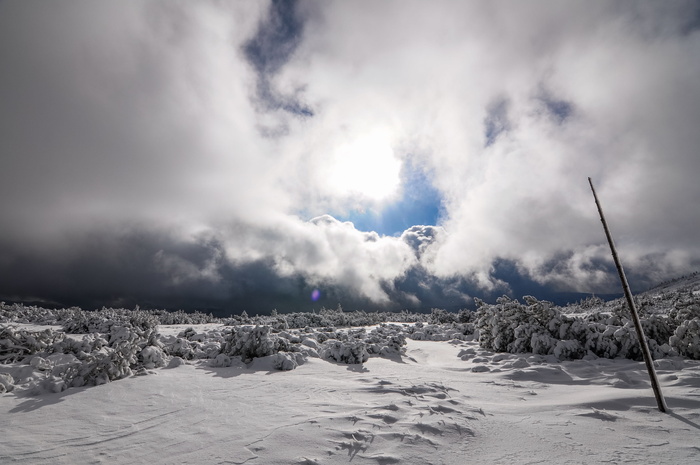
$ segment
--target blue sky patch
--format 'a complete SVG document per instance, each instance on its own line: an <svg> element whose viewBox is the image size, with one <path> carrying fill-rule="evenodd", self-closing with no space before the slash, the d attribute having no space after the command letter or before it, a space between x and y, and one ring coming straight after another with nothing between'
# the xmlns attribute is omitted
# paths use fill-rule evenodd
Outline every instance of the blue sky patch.
<svg viewBox="0 0 700 465"><path fill-rule="evenodd" d="M400 197L396 200L377 209L353 210L347 215L339 216L340 221L352 221L357 229L363 231L374 231L383 235L397 235L414 225L436 225L442 213L442 199L440 193L434 186L423 168L417 166L410 160L404 163L401 174L402 185Z"/></svg>

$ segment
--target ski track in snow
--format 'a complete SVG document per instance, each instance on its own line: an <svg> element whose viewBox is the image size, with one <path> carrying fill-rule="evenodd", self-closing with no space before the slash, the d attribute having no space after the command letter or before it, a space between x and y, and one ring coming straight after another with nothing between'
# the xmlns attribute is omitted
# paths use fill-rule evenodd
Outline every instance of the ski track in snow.
<svg viewBox="0 0 700 465"><path fill-rule="evenodd" d="M69 389L60 393L35 396L5 394L1 397L0 462L18 464L132 463L165 464L354 464L577 463L700 463L700 362L678 359L658 361L658 372L671 414L658 413L643 363L626 360L555 361L550 357L492 353L471 342L433 342L408 340L406 355L400 360L373 358L363 365L340 365L314 358L290 372L269 371L263 366L236 364L226 368L211 368L202 361L93 387Z"/></svg>

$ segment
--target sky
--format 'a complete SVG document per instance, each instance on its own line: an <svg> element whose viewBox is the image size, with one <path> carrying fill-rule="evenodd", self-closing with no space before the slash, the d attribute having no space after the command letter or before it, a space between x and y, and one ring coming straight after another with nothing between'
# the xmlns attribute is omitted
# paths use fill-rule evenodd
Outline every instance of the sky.
<svg viewBox="0 0 700 465"><path fill-rule="evenodd" d="M633 290L700 269L700 3L693 1L429 1L200 1L49 2L1 0L0 17L0 299L59 306L197 309L224 314L304 311L340 305L346 310L455 309L473 307L475 298L490 301L503 294L556 300L621 292L587 179L593 179Z"/></svg>

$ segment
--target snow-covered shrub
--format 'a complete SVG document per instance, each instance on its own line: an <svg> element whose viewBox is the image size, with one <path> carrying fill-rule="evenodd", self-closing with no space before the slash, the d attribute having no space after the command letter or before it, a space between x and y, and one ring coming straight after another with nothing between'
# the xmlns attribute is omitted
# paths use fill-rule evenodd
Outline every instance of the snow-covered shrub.
<svg viewBox="0 0 700 465"><path fill-rule="evenodd" d="M283 331L289 329L289 325L286 318L283 316L277 316L274 320L269 323L269 324L273 330L278 331Z"/></svg>
<svg viewBox="0 0 700 465"><path fill-rule="evenodd" d="M559 340L553 337L539 328L539 331L533 331L531 330L537 327L531 326L525 328L531 331L526 331L527 336L523 338L516 338L509 352L518 353L531 352L535 354L544 355L549 355L554 353ZM521 327L516 328L516 335L518 334ZM531 349L527 349L528 345Z"/></svg>
<svg viewBox="0 0 700 465"><path fill-rule="evenodd" d="M472 310L467 309L463 309L458 312L456 321L460 323L474 323L476 320L476 312Z"/></svg>
<svg viewBox="0 0 700 465"><path fill-rule="evenodd" d="M486 305L480 302L481 306L478 312L477 328L479 329L479 344L486 349L503 352L529 352L531 348L531 342L532 335L543 330L544 326L534 318L536 311L533 307L537 304L527 306L505 296L498 298L496 305ZM516 336L516 329L519 330Z"/></svg>
<svg viewBox="0 0 700 465"><path fill-rule="evenodd" d="M335 339L341 340L348 337L344 334L337 331L333 328L324 328L319 331L315 331L314 334L317 340L321 344L328 340Z"/></svg>
<svg viewBox="0 0 700 465"><path fill-rule="evenodd" d="M188 325L211 323L224 323L221 318L214 317L211 313L205 314L198 311L190 312L186 312L182 310L175 311L159 310L148 310L147 312L155 317L158 325L177 325L190 324Z"/></svg>
<svg viewBox="0 0 700 465"><path fill-rule="evenodd" d="M108 345L107 339L99 334L94 333L84 335L80 341L70 338L66 338L54 344L52 348L53 352L76 355L79 359L83 359L88 354L99 350Z"/></svg>
<svg viewBox="0 0 700 465"><path fill-rule="evenodd" d="M163 345L164 352L170 356L176 356L186 360L190 360L194 358L195 350L195 343L192 342L185 338L178 337L171 340L167 340Z"/></svg>
<svg viewBox="0 0 700 465"><path fill-rule="evenodd" d="M628 320L625 324L617 329L613 334L613 336L617 342L618 348L618 356L635 360L642 360L643 356L640 348L638 336L633 323Z"/></svg>
<svg viewBox="0 0 700 465"><path fill-rule="evenodd" d="M301 354L297 353L282 352L278 352L272 356L273 358L273 366L275 369L287 371L295 369L298 366L303 363L304 358Z"/></svg>
<svg viewBox="0 0 700 465"><path fill-rule="evenodd" d="M654 340L662 344L669 341L669 338L674 334L674 330L677 325L665 315L660 315L651 313L647 318L641 319L641 322L645 336L650 340Z"/></svg>
<svg viewBox="0 0 700 465"><path fill-rule="evenodd" d="M225 337L225 345L222 353L231 356L241 356L242 362L247 363L253 360L253 358L271 355L281 351L289 351L290 345L288 341L271 333L271 328L268 326L257 326L253 327L245 326L232 328L231 332Z"/></svg>
<svg viewBox="0 0 700 465"><path fill-rule="evenodd" d="M103 333L109 333L112 326L121 324L117 312L112 309L104 309L100 312L92 312L84 311L79 308L75 308L72 314L62 324L63 331L70 334Z"/></svg>
<svg viewBox="0 0 700 465"><path fill-rule="evenodd" d="M576 359L588 354L606 358L623 357L638 360L642 358L635 329L631 321L623 316L623 311L617 306L614 314L577 314L573 316L562 314L561 309L548 302L544 302L525 296L526 305L506 297L498 299L496 305L481 304L478 314L479 341L482 347L497 351L516 353L534 353L544 355L555 354L558 358ZM652 353L658 357L669 355L669 350L663 348L671 332L672 326L670 320L664 316L650 313L649 317L642 321Z"/></svg>
<svg viewBox="0 0 700 465"><path fill-rule="evenodd" d="M584 346L589 353L598 357L605 358L614 358L618 355L619 349L618 343L614 336L615 331L617 330L617 326L599 324L588 328L590 329L586 334Z"/></svg>
<svg viewBox="0 0 700 465"><path fill-rule="evenodd" d="M674 304L674 308L669 313L669 318L679 325L686 321L692 320L696 318L700 318L700 304L695 301L697 300L694 295L693 298L689 298L678 301Z"/></svg>
<svg viewBox="0 0 700 465"><path fill-rule="evenodd" d="M56 343L63 340L64 335L49 329L37 332L20 329L10 326L0 327L0 363L14 363L22 360L28 356L34 354L50 349Z"/></svg>
<svg viewBox="0 0 700 465"><path fill-rule="evenodd" d="M196 359L213 359L221 352L221 348L224 343L224 338L220 332L215 330L199 333L190 327L180 332L177 337L171 336L159 339L163 349L168 355L180 357L187 360Z"/></svg>
<svg viewBox="0 0 700 465"><path fill-rule="evenodd" d="M288 331L282 331L278 332L278 336L282 338L287 340L290 344L301 344L302 340L302 336L299 331L293 330Z"/></svg>
<svg viewBox="0 0 700 465"><path fill-rule="evenodd" d="M156 341L157 333L154 328L144 330L129 326L113 325L105 336L91 334L84 336L81 341L74 341L67 339L60 344L54 344L53 349L62 353L74 355L80 363L70 363L56 378L60 377L66 387L70 386L77 387L87 385L97 385L130 376L138 369L165 365L165 355ZM61 384L55 379L57 384L53 385L53 390L61 388ZM154 343L149 346L149 341Z"/></svg>
<svg viewBox="0 0 700 465"><path fill-rule="evenodd" d="M186 364L185 360L179 357L175 356L170 359L170 360L167 366L167 368L175 368L183 365Z"/></svg>
<svg viewBox="0 0 700 465"><path fill-rule="evenodd" d="M360 311L346 312L340 306L335 309L329 309L323 308L318 312L274 314L269 316L257 315L251 318L247 315L234 315L225 323L230 326L248 325L271 326L280 330L310 328L352 327L371 326L386 322L403 322L410 323L427 320L428 315L405 311L399 312L370 312ZM286 329L284 326L286 321Z"/></svg>
<svg viewBox="0 0 700 465"><path fill-rule="evenodd" d="M124 342L128 342L132 343L139 340L141 338L141 334L140 334L131 327L115 325L110 328L109 335L109 345L112 346Z"/></svg>
<svg viewBox="0 0 700 465"><path fill-rule="evenodd" d="M177 336L179 338L184 338L188 340L193 340L191 339L197 335L197 334L196 330L191 326L190 326L185 329L179 332Z"/></svg>
<svg viewBox="0 0 700 465"><path fill-rule="evenodd" d="M669 345L681 355L697 360L700 360L700 318L695 317L691 320L687 320L681 323L676 329L674 333L670 338Z"/></svg>
<svg viewBox="0 0 700 465"><path fill-rule="evenodd" d="M52 311L41 309L45 314L49 312L54 316L51 322L43 321L42 324L61 324L66 333L81 334L95 332L108 333L112 325L129 326L143 330L153 329L160 324L166 325L183 324L220 323L221 319L198 312L188 313L181 311L171 312L163 310L142 310L137 306L134 310L125 309L103 308L99 310L86 311L76 307Z"/></svg>
<svg viewBox="0 0 700 465"><path fill-rule="evenodd" d="M367 352L371 355L388 356L403 355L405 352L406 338L403 332L403 328L397 325L391 324L382 324L370 331L363 341L366 345Z"/></svg>
<svg viewBox="0 0 700 465"><path fill-rule="evenodd" d="M127 342L123 342L114 347L106 347L97 352L87 354L81 365L74 367L66 373L66 381L70 381L70 386L77 387L88 385L98 385L107 383L111 381L124 378L133 374L132 365L136 365L137 361L134 346Z"/></svg>
<svg viewBox="0 0 700 465"><path fill-rule="evenodd" d="M42 357L37 355L30 358L29 363L33 368L37 370L44 371L48 370L52 368L52 364L46 359Z"/></svg>
<svg viewBox="0 0 700 465"><path fill-rule="evenodd" d="M448 312L447 310L441 309L433 308L429 317L428 322L434 324L439 324L452 323L457 321L457 314Z"/></svg>
<svg viewBox="0 0 700 465"><path fill-rule="evenodd" d="M301 342L301 344L312 349L317 350L319 346L318 341L310 337L305 337Z"/></svg>
<svg viewBox="0 0 700 465"><path fill-rule="evenodd" d="M132 327L137 328L142 330L146 330L155 329L160 322L158 318L153 314L149 312L145 311L139 311L138 309L132 313L129 317L128 321Z"/></svg>
<svg viewBox="0 0 700 465"><path fill-rule="evenodd" d="M567 306L567 310L574 306L578 306L582 310L589 310L598 308L602 307L605 303L605 301L599 297L594 295L591 295L581 300L576 304Z"/></svg>
<svg viewBox="0 0 700 465"><path fill-rule="evenodd" d="M207 340L202 343L198 343L196 349L195 356L198 358L205 358L209 359L214 358L221 352L222 344L217 340Z"/></svg>
<svg viewBox="0 0 700 465"><path fill-rule="evenodd" d="M147 346L142 349L138 355L140 363L146 368L150 369L158 367L162 367L166 365L167 356L160 347L154 346Z"/></svg>
<svg viewBox="0 0 700 465"><path fill-rule="evenodd" d="M211 366L216 367L229 367L231 364L231 359L228 355L221 353L223 354L218 354L210 363Z"/></svg>
<svg viewBox="0 0 700 465"><path fill-rule="evenodd" d="M81 364L81 361L73 354L54 353L46 357L46 361L50 364L50 373L55 377L65 379L69 370L73 367Z"/></svg>
<svg viewBox="0 0 700 465"><path fill-rule="evenodd" d="M365 343L361 341L349 341L329 340L324 342L319 352L321 358L334 361L339 363L354 364L361 364L365 362L370 358Z"/></svg>
<svg viewBox="0 0 700 465"><path fill-rule="evenodd" d="M11 374L5 373L0 373L0 394L13 391L15 386L14 383L14 379Z"/></svg>
<svg viewBox="0 0 700 465"><path fill-rule="evenodd" d="M82 364L69 373L68 377L71 381L71 386L78 387L88 385L101 385L116 379L120 379L133 374L130 368L128 361L113 350L109 349L105 349L105 351L89 354Z"/></svg>
<svg viewBox="0 0 700 465"><path fill-rule="evenodd" d="M8 306L4 302L0 302L0 322L30 323L34 324L51 325L60 325L61 322L71 317L74 312L80 308L75 307L60 309L47 309L35 306L26 306L20 303L16 303Z"/></svg>
<svg viewBox="0 0 700 465"><path fill-rule="evenodd" d="M403 355L405 352L406 338L400 326L394 325L381 324L381 325L373 329L366 336L357 338L366 344L367 353L371 355L388 356Z"/></svg>
<svg viewBox="0 0 700 465"><path fill-rule="evenodd" d="M450 340L450 337L445 334L443 325L433 324L425 324L418 328L413 332L411 334L411 338L415 340L442 341Z"/></svg>
<svg viewBox="0 0 700 465"><path fill-rule="evenodd" d="M558 340L553 349L553 354L560 360L571 360L583 358L586 354L586 352L581 344L578 340Z"/></svg>
<svg viewBox="0 0 700 465"><path fill-rule="evenodd" d="M426 324L418 322L413 326L405 329L408 337L414 340L439 341L446 341L455 339L462 340L471 340L471 336L474 332L475 328L473 323L459 323L435 324Z"/></svg>

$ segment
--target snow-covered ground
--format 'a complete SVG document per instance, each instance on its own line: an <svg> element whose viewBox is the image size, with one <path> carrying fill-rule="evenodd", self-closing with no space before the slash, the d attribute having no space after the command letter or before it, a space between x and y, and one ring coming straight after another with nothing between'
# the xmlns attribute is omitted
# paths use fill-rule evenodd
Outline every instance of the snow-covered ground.
<svg viewBox="0 0 700 465"><path fill-rule="evenodd" d="M149 369L143 374L91 387L73 387L54 393L35 394L18 389L0 396L0 463L26 464L133 463L166 464L384 464L547 463L700 463L700 362L676 356L656 361L659 378L671 413L658 412L644 363L620 358L559 361L553 356L489 352L472 341L407 341L403 356L371 358L363 364L339 364L312 357L291 371L274 370L268 357L257 358L247 365L234 356L230 367L214 367L209 359L195 359L179 366ZM28 365L0 365L0 371L33 369ZM159 327L161 334L176 334L185 327ZM216 325L194 326L199 331L216 331Z"/></svg>

